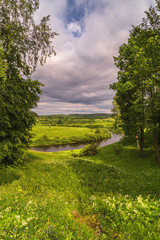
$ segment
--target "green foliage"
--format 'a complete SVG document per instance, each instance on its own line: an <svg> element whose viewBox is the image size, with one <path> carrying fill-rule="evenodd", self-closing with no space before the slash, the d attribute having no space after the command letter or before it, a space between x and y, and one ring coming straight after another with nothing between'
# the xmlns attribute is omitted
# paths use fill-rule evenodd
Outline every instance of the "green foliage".
<svg viewBox="0 0 160 240"><path fill-rule="evenodd" d="M6 71L7 65L4 58L3 48L2 48L0 44L0 76L1 82L0 89L2 90L3 85L6 79Z"/></svg>
<svg viewBox="0 0 160 240"><path fill-rule="evenodd" d="M59 117L58 121L58 125L61 125L62 123L62 121Z"/></svg>
<svg viewBox="0 0 160 240"><path fill-rule="evenodd" d="M22 72L26 76L30 75L35 69L38 62L38 60L41 64L45 63L47 56L49 56L55 52L52 45L50 40L57 34L52 32L49 26L48 27L49 16L43 17L40 22L37 26L34 21L33 16L35 12L39 7L39 0L17 0L16 2L13 0L8 1L6 0L1 0L0 5L1 5L0 12L0 18L1 26L0 33L0 38L2 46L4 50L5 58L9 66L9 73L12 74L16 72Z"/></svg>
<svg viewBox="0 0 160 240"><path fill-rule="evenodd" d="M36 25L33 18L34 12L38 9L39 1L27 0L21 0L13 1L1 0L0 5L0 20L1 24L0 31L0 41L1 45L0 52L0 128L0 164L14 164L23 160L25 154L25 150L28 149L30 141L30 131L35 121L35 114L30 110L36 106L39 99L39 95L41 92L40 87L43 85L36 80L32 80L30 76L37 66L38 60L41 64L45 63L46 58L53 53L55 53L50 41L55 35L48 26L49 16L43 18L38 26Z"/></svg>
<svg viewBox="0 0 160 240"><path fill-rule="evenodd" d="M82 149L80 151L79 156L91 156L96 155L98 150L97 149L98 145L97 144L93 142L93 143L90 144L86 146Z"/></svg>
<svg viewBox="0 0 160 240"><path fill-rule="evenodd" d="M106 127L106 122L110 122L111 118L110 119L111 115L109 114L80 114L64 115L60 114L62 115L57 114L59 115L51 115L39 116L38 121L41 124L45 126L55 126L59 125L59 119L60 121L60 125L68 127L80 127L97 128L101 128Z"/></svg>
<svg viewBox="0 0 160 240"><path fill-rule="evenodd" d="M43 135L42 140L47 141L49 141L50 140L47 135Z"/></svg>
<svg viewBox="0 0 160 240"><path fill-rule="evenodd" d="M39 98L37 93L40 93L39 86L41 84L36 81L30 81L32 80L25 81L24 79L16 77L11 79L8 77L5 82L5 86L1 92L0 101L0 116L1 114L0 123L0 148L1 152L0 157L0 162L4 164L10 164L22 161L24 154L24 150L28 148L30 141L29 139L31 135L30 134L31 126L35 123L35 119L32 112L28 110L32 107L35 107L37 102Z"/></svg>
<svg viewBox="0 0 160 240"><path fill-rule="evenodd" d="M100 130L98 129L94 132L97 134L101 133L100 132Z"/></svg>
<svg viewBox="0 0 160 240"><path fill-rule="evenodd" d="M122 145L118 144L113 146L113 150L116 155L119 155L122 151L123 150Z"/></svg>
<svg viewBox="0 0 160 240"><path fill-rule="evenodd" d="M122 122L120 110L119 106L116 100L116 95L113 99L112 103L113 107L111 110L112 110L114 118L114 120L112 132L119 134L122 134L123 132L122 126Z"/></svg>
<svg viewBox="0 0 160 240"><path fill-rule="evenodd" d="M41 145L46 145L53 144L58 145L62 144L81 143L90 142L98 140L110 138L111 134L108 132L106 128L98 129L98 133L96 133L89 128L86 128L85 125L81 127L74 127L54 126L45 126L39 123L38 122L34 128L33 126L32 134L33 136L32 141L33 139L32 145L36 146ZM44 139L44 135L46 136ZM108 122L107 125L105 122L106 126L107 126Z"/></svg>
<svg viewBox="0 0 160 240"><path fill-rule="evenodd" d="M147 128L152 130L152 134L154 137L153 141L155 146L156 161L159 162L158 139L160 116L160 86L159 82L160 76L160 71L159 67L160 63L160 36L159 32L160 24L160 16L155 8L150 7L149 11L145 11L147 17L143 19L141 24L130 31L130 35L128 39L128 43L121 45L119 49L119 57L114 57L115 65L119 68L118 77L118 82L111 85L111 88L117 91L115 100L120 111L120 117L122 121L122 127L126 136L130 136L139 139L140 145L140 154L143 155L144 141L144 130Z"/></svg>

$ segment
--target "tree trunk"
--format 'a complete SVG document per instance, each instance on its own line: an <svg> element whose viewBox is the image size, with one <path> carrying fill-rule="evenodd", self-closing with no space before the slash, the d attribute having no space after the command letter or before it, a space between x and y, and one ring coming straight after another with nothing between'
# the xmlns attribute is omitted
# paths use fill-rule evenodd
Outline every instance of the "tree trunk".
<svg viewBox="0 0 160 240"><path fill-rule="evenodd" d="M136 136L136 141L137 149L139 149L139 143L138 136Z"/></svg>
<svg viewBox="0 0 160 240"><path fill-rule="evenodd" d="M160 123L159 121L159 126L158 133L159 131L158 136L158 145L160 145Z"/></svg>
<svg viewBox="0 0 160 240"><path fill-rule="evenodd" d="M156 163L159 164L159 155L158 142L158 136L156 126L153 131L154 139L155 155L156 159Z"/></svg>
<svg viewBox="0 0 160 240"><path fill-rule="evenodd" d="M143 157L144 141L144 130L142 126L140 128L140 157Z"/></svg>

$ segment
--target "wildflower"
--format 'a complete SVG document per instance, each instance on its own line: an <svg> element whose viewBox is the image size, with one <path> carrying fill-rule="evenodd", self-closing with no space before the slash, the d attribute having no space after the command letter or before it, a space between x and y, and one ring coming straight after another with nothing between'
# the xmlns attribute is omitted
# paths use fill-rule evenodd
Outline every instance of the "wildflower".
<svg viewBox="0 0 160 240"><path fill-rule="evenodd" d="M28 206L32 204L32 201L30 201L26 204L26 208L30 207Z"/></svg>
<svg viewBox="0 0 160 240"><path fill-rule="evenodd" d="M148 208L148 206L142 202L141 205L142 208Z"/></svg>
<svg viewBox="0 0 160 240"><path fill-rule="evenodd" d="M22 226L28 225L27 224L27 222L26 221L22 221Z"/></svg>
<svg viewBox="0 0 160 240"><path fill-rule="evenodd" d="M132 203L128 203L127 206L128 210L129 209L132 207Z"/></svg>
<svg viewBox="0 0 160 240"><path fill-rule="evenodd" d="M91 200L93 201L97 199L96 198L95 196L91 196L90 199Z"/></svg>
<svg viewBox="0 0 160 240"><path fill-rule="evenodd" d="M5 212L9 212L11 209L11 207L9 207L4 210Z"/></svg>
<svg viewBox="0 0 160 240"><path fill-rule="evenodd" d="M138 214L138 211L137 210L133 210L134 213Z"/></svg>
<svg viewBox="0 0 160 240"><path fill-rule="evenodd" d="M142 203L143 198L142 197L140 194L137 198L137 201L140 203Z"/></svg>
<svg viewBox="0 0 160 240"><path fill-rule="evenodd" d="M20 219L20 215L16 215L15 217L18 221Z"/></svg>
<svg viewBox="0 0 160 240"><path fill-rule="evenodd" d="M28 205L32 204L32 203L31 199L26 205Z"/></svg>
<svg viewBox="0 0 160 240"><path fill-rule="evenodd" d="M18 192L22 192L23 191L21 186L18 186L17 189Z"/></svg>

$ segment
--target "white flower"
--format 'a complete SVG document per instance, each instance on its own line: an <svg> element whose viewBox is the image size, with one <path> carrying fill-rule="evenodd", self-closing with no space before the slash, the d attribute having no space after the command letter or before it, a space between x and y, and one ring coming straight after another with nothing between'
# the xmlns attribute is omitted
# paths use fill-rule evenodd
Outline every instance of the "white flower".
<svg viewBox="0 0 160 240"><path fill-rule="evenodd" d="M129 204L128 202L127 207L129 210L132 206L132 204L130 203Z"/></svg>
<svg viewBox="0 0 160 240"><path fill-rule="evenodd" d="M9 207L4 210L5 212L9 212L11 209L11 207Z"/></svg>
<svg viewBox="0 0 160 240"><path fill-rule="evenodd" d="M32 205L32 201L29 201L26 205L28 207L31 203Z"/></svg>
<svg viewBox="0 0 160 240"><path fill-rule="evenodd" d="M91 196L90 199L91 200L93 201L97 199L96 198L95 196Z"/></svg>
<svg viewBox="0 0 160 240"><path fill-rule="evenodd" d="M15 217L18 221L20 219L20 215L16 215Z"/></svg>
<svg viewBox="0 0 160 240"><path fill-rule="evenodd" d="M148 208L148 206L142 202L141 205L143 208Z"/></svg>
<svg viewBox="0 0 160 240"><path fill-rule="evenodd" d="M32 220L34 218L27 218L26 222L27 221L28 222Z"/></svg>
<svg viewBox="0 0 160 240"><path fill-rule="evenodd" d="M26 221L22 221L22 226L28 225L27 224L27 222Z"/></svg>
<svg viewBox="0 0 160 240"><path fill-rule="evenodd" d="M143 198L142 197L141 195L137 197L137 201L140 203L142 203Z"/></svg>

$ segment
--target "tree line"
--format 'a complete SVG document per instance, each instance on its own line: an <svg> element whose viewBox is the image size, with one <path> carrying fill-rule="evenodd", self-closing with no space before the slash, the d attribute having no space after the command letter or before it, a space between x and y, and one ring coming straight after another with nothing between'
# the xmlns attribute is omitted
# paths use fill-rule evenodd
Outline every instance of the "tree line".
<svg viewBox="0 0 160 240"><path fill-rule="evenodd" d="M144 143L145 135L145 131L150 131L151 133L154 145L156 162L159 163L159 156L160 130L160 16L158 10L160 9L160 5L159 1L156 1L157 5L156 7L151 6L148 11L145 12L146 16L138 26L132 26L128 40L128 42L121 45L119 49L119 55L114 58L115 66L119 69L118 72L117 82L113 83L110 87L117 92L114 99L118 107L119 115L122 122L122 127L125 135L131 137L138 138L140 145L140 155L143 156Z"/></svg>

